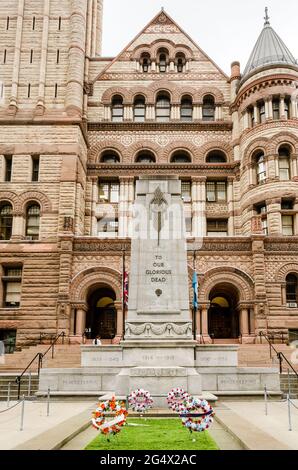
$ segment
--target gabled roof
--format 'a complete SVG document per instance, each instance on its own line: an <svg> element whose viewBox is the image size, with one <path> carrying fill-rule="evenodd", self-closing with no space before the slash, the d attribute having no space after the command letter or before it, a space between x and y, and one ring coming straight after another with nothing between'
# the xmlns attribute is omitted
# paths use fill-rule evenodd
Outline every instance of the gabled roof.
<svg viewBox="0 0 298 470"><path fill-rule="evenodd" d="M146 32L152 25L164 24L168 25L172 25L179 30L179 32L183 34L187 37L189 41L191 41L195 48L199 50L201 54L203 54L207 60L211 62L223 76L227 81L229 78L221 68L205 53L187 33L174 21L166 11L162 8L158 13L140 32L113 60L110 64L107 65L93 81L94 82L101 78L100 77L106 73L115 62L128 50L134 42L136 42L140 36Z"/></svg>
<svg viewBox="0 0 298 470"><path fill-rule="evenodd" d="M269 65L291 65L297 66L297 62L292 54L279 36L271 26L269 20L268 13L266 10L266 14L264 27L256 43L243 74L244 77L252 72Z"/></svg>

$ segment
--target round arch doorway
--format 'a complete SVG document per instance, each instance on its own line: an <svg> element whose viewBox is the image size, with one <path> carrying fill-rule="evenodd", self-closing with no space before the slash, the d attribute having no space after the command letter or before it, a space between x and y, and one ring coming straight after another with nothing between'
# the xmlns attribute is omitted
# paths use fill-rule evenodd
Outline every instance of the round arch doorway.
<svg viewBox="0 0 298 470"><path fill-rule="evenodd" d="M117 323L117 314L114 303L116 299L116 295L113 289L106 287L102 287L90 293L88 300L89 309L86 320L86 328L91 330L91 338L95 338L99 335L101 339L112 339L116 337Z"/></svg>
<svg viewBox="0 0 298 470"><path fill-rule="evenodd" d="M208 328L210 336L215 339L235 339L239 338L239 333L240 329L239 324L239 312L237 306L238 306L239 298L237 290L233 286L223 285L217 285L211 292L209 298L211 303L208 314Z"/></svg>

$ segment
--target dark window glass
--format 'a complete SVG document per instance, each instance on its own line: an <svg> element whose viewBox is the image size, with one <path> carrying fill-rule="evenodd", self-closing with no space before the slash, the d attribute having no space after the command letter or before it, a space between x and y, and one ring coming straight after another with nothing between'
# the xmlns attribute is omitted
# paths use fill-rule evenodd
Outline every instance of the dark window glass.
<svg viewBox="0 0 298 470"><path fill-rule="evenodd" d="M207 201L210 202L226 202L227 198L226 187L226 182L222 181L208 181L206 187L207 185Z"/></svg>
<svg viewBox="0 0 298 470"><path fill-rule="evenodd" d="M40 161L39 157L35 156L36 157L32 157L32 181L35 182L39 181L39 173Z"/></svg>
<svg viewBox="0 0 298 470"><path fill-rule="evenodd" d="M287 303L290 303L297 304L297 286L298 288L297 275L295 274L289 274L286 278L286 299Z"/></svg>
<svg viewBox="0 0 298 470"><path fill-rule="evenodd" d="M11 182L12 178L12 156L5 156L5 182Z"/></svg>
<svg viewBox="0 0 298 470"><path fill-rule="evenodd" d="M123 101L122 97L114 97L112 103L112 121L115 122L122 122L124 117L124 110Z"/></svg>
<svg viewBox="0 0 298 470"><path fill-rule="evenodd" d="M100 182L99 185L99 202L119 203L119 199L120 187L118 182Z"/></svg>
<svg viewBox="0 0 298 470"><path fill-rule="evenodd" d="M37 240L39 239L40 219L40 209L39 205L35 204L32 205L27 208L26 227L26 237L30 238L32 240Z"/></svg>
<svg viewBox="0 0 298 470"><path fill-rule="evenodd" d="M145 120L146 108L145 103L145 99L142 97L137 97L134 103L134 121L137 122L144 122Z"/></svg>
<svg viewBox="0 0 298 470"><path fill-rule="evenodd" d="M171 109L170 98L166 95L162 95L157 96L156 107L156 118L157 122L168 122L170 121Z"/></svg>
<svg viewBox="0 0 298 470"><path fill-rule="evenodd" d="M10 240L12 235L12 229L13 221L12 208L11 204L7 204L5 203L0 206L0 240Z"/></svg>
<svg viewBox="0 0 298 470"><path fill-rule="evenodd" d="M215 105L214 98L211 96L205 96L203 102L203 120L206 121L214 121L215 119Z"/></svg>
<svg viewBox="0 0 298 470"><path fill-rule="evenodd" d="M193 106L192 101L190 98L186 98L182 100L181 105L181 120L184 121L192 121L193 117Z"/></svg>

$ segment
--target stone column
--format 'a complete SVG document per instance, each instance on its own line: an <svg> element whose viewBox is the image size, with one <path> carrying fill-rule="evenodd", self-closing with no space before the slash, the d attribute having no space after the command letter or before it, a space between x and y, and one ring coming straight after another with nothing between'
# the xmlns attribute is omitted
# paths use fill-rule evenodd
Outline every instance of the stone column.
<svg viewBox="0 0 298 470"><path fill-rule="evenodd" d="M292 96L291 99L291 116L292 118L296 118L298 117L297 114L297 96Z"/></svg>
<svg viewBox="0 0 298 470"><path fill-rule="evenodd" d="M240 329L242 336L248 336L249 334L249 318L248 309L246 308L241 308L240 313Z"/></svg>
<svg viewBox="0 0 298 470"><path fill-rule="evenodd" d="M12 240L20 240L24 239L25 231L25 221L24 214L20 214L16 213L13 216L12 236L11 237Z"/></svg>
<svg viewBox="0 0 298 470"><path fill-rule="evenodd" d="M193 177L192 180L192 232L193 230L192 237L198 238L206 236L206 177Z"/></svg>
<svg viewBox="0 0 298 470"><path fill-rule="evenodd" d="M77 308L76 313L76 333L75 331L76 336L81 337L82 337L86 327L86 312L85 308Z"/></svg>
<svg viewBox="0 0 298 470"><path fill-rule="evenodd" d="M270 235L274 236L275 235L279 235L282 233L281 220L281 199L268 199L270 200L266 200L267 210L267 214L269 234Z"/></svg>
<svg viewBox="0 0 298 470"><path fill-rule="evenodd" d="M174 103L173 103L171 107L171 120L179 120L180 118L180 104Z"/></svg>
<svg viewBox="0 0 298 470"><path fill-rule="evenodd" d="M96 52L96 48L97 44L96 45L97 33L97 0L93 0L92 13L92 33L91 52L91 57L95 57Z"/></svg>
<svg viewBox="0 0 298 470"><path fill-rule="evenodd" d="M250 127L250 123L249 114L246 110L243 115L243 124L244 130L249 128Z"/></svg>
<svg viewBox="0 0 298 470"><path fill-rule="evenodd" d="M116 335L112 343L119 344L121 340L123 337L123 306L121 301L118 301L114 303L115 308L117 317L116 322Z"/></svg>
<svg viewBox="0 0 298 470"><path fill-rule="evenodd" d="M16 30L16 36L14 54L14 58L12 79L11 94L9 102L9 112L14 114L17 110L18 104L18 87L19 83L20 63L21 49L23 29L24 11L24 0L19 0L18 5L18 12Z"/></svg>
<svg viewBox="0 0 298 470"><path fill-rule="evenodd" d="M71 0L71 7L70 32L70 46L68 56L69 66L68 70L66 98L65 103L66 109L68 114L77 117L81 117L83 110L83 88L84 74L85 56L86 26L87 3L80 0Z"/></svg>
<svg viewBox="0 0 298 470"><path fill-rule="evenodd" d="M174 60L170 60L169 69L170 72L174 72L175 70L175 64Z"/></svg>
<svg viewBox="0 0 298 470"><path fill-rule="evenodd" d="M258 107L256 103L254 106L254 118L255 126L257 123L258 125L260 121L259 116Z"/></svg>
<svg viewBox="0 0 298 470"><path fill-rule="evenodd" d="M234 191L233 189L234 177L228 177L227 197L228 209L229 216L228 223L228 236L234 236Z"/></svg>
<svg viewBox="0 0 298 470"><path fill-rule="evenodd" d="M155 106L154 104L150 104L148 103L146 107L146 121L154 121L155 119Z"/></svg>
<svg viewBox="0 0 298 470"><path fill-rule="evenodd" d="M193 119L196 120L202 120L202 106L200 104L196 104L196 102L193 106Z"/></svg>
<svg viewBox="0 0 298 470"><path fill-rule="evenodd" d="M92 191L91 212L91 236L97 237L98 233L97 228L97 224L96 209L98 201L98 190L99 192L98 185L98 179L96 178L92 178Z"/></svg>
<svg viewBox="0 0 298 470"><path fill-rule="evenodd" d="M205 304L201 305L201 332L203 339L204 343L210 344L212 342L210 336L209 337L208 318L208 310L210 305L209 304Z"/></svg>
<svg viewBox="0 0 298 470"><path fill-rule="evenodd" d="M120 177L120 184L119 205L118 215L119 233L119 237L124 238L125 236L126 219L125 208L125 185L126 179L122 177Z"/></svg>
<svg viewBox="0 0 298 470"><path fill-rule="evenodd" d="M220 105L216 105L215 114L215 120L222 120L222 106Z"/></svg>
<svg viewBox="0 0 298 470"><path fill-rule="evenodd" d="M133 110L132 105L125 105L124 108L124 121L132 121L133 119Z"/></svg>
<svg viewBox="0 0 298 470"><path fill-rule="evenodd" d="M271 121L273 118L273 98L274 97L270 96L267 101L268 101L268 117Z"/></svg>
<svg viewBox="0 0 298 470"><path fill-rule="evenodd" d="M152 72L156 72L156 64L155 60L152 60L151 65L151 70Z"/></svg>
<svg viewBox="0 0 298 470"><path fill-rule="evenodd" d="M126 232L127 237L132 237L133 233L132 232L133 228L132 224L133 218L133 214L134 194L134 177L130 177L128 180L128 211L127 230L127 234Z"/></svg>
<svg viewBox="0 0 298 470"><path fill-rule="evenodd" d="M283 119L285 119L285 97L286 96L282 95L280 97L280 117Z"/></svg>

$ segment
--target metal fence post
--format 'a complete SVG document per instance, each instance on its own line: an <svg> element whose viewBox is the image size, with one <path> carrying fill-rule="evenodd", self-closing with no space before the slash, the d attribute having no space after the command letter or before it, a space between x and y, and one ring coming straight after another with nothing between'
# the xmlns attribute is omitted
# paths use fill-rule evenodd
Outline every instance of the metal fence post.
<svg viewBox="0 0 298 470"><path fill-rule="evenodd" d="M290 398L291 396L291 391L290 376L290 372L288 368L288 393Z"/></svg>
<svg viewBox="0 0 298 470"><path fill-rule="evenodd" d="M29 371L28 387L28 397L32 396L31 395L31 371Z"/></svg>
<svg viewBox="0 0 298 470"><path fill-rule="evenodd" d="M20 431L23 431L24 427L24 419L25 403L25 397L23 394L22 399L22 403L21 416L21 420Z"/></svg>
<svg viewBox="0 0 298 470"><path fill-rule="evenodd" d="M10 402L11 388L11 382L8 383L7 399L7 408L11 407L10 406Z"/></svg>
<svg viewBox="0 0 298 470"><path fill-rule="evenodd" d="M289 394L287 394L287 399L288 409L288 413L289 427L289 431L292 431L292 427L291 410L291 403Z"/></svg>
<svg viewBox="0 0 298 470"><path fill-rule="evenodd" d="M265 414L267 417L268 413L268 396L266 384L264 388L264 392L265 408Z"/></svg>
<svg viewBox="0 0 298 470"><path fill-rule="evenodd" d="M50 388L48 388L47 401L47 417L51 416L50 415Z"/></svg>

